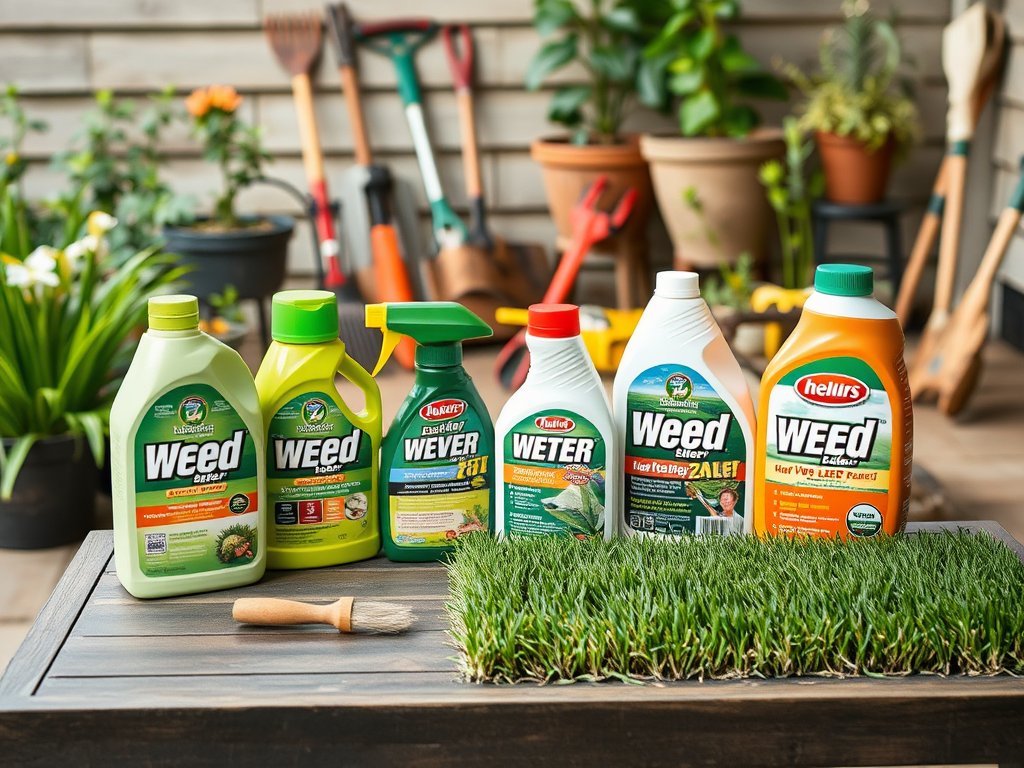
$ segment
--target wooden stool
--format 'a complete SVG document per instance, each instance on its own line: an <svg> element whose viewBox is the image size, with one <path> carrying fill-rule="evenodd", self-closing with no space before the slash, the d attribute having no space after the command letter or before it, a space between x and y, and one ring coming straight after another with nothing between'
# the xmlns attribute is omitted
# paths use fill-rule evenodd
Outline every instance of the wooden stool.
<svg viewBox="0 0 1024 768"><path fill-rule="evenodd" d="M601 241L591 252L614 257L614 278L617 310L626 310L645 306L652 294L647 245L646 239L631 237L624 233ZM556 241L556 248L560 255L570 246L570 239L559 236Z"/></svg>
<svg viewBox="0 0 1024 768"><path fill-rule="evenodd" d="M842 260L852 260L858 262L885 261L888 266L888 276L892 283L892 292L894 297L898 294L903 272L902 246L899 217L906 208L906 204L900 201L886 200L876 204L864 205L850 205L830 202L821 200L814 203L812 208L814 224L814 248L815 260L817 264ZM886 255L882 257L855 255L827 256L828 225L833 221L848 221L880 223L886 230Z"/></svg>

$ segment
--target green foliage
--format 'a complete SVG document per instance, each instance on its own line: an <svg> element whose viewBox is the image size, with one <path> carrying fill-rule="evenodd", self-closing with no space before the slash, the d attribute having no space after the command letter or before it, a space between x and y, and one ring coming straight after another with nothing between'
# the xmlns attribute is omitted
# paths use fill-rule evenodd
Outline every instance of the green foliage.
<svg viewBox="0 0 1024 768"><path fill-rule="evenodd" d="M786 147L785 165L775 160L768 161L760 169L760 180L765 187L769 204L776 213L782 253L782 283L784 288L802 288L813 283L814 253L811 207L813 199L821 196L823 179L819 173L809 178L804 165L813 151L813 144L806 139L798 121L792 117L786 117L783 122Z"/></svg>
<svg viewBox="0 0 1024 768"><path fill-rule="evenodd" d="M10 125L10 135L0 137L0 190L18 181L25 172L27 165L22 155L22 145L29 132L43 132L49 129L45 121L29 118L21 105L18 88L13 84L8 84L0 97L0 118L4 118Z"/></svg>
<svg viewBox="0 0 1024 768"><path fill-rule="evenodd" d="M461 671L471 681L675 680L691 678L938 674L1024 673L1024 566L1006 546L985 534L957 533L888 536L847 543L820 539L686 536L677 541L637 537L603 542L557 537L495 541L484 534L460 537L454 562L448 565L450 593L447 608Z"/></svg>
<svg viewBox="0 0 1024 768"><path fill-rule="evenodd" d="M784 85L743 49L737 35L723 31L722 24L734 21L739 16L739 4L733 0L674 0L660 33L645 49L643 56L657 74L641 92L642 101L652 106L661 106L671 95L677 98L680 129L684 136L743 137L760 123L760 116L745 100L753 98L786 100L790 97Z"/></svg>
<svg viewBox="0 0 1024 768"><path fill-rule="evenodd" d="M106 90L96 93L94 107L82 116L83 127L73 139L75 147L54 157L54 167L65 174L71 183L71 190L48 202L49 215L42 223L41 238L53 240L52 228L74 208L83 211L99 210L114 215L120 224L110 235L110 246L119 260L161 242L161 229L166 224L180 224L191 220L194 200L175 194L159 174L164 159L158 148L162 131L180 116L173 106L174 90L170 87L149 97L149 106L140 112L133 100L115 98L111 91Z"/></svg>
<svg viewBox="0 0 1024 768"><path fill-rule="evenodd" d="M37 246L29 234L27 206L8 188L0 197L0 328L5 329L0 335L0 438L14 438L14 444L6 452L0 444L0 499L9 499L20 468L33 444L44 437L68 433L86 438L97 463L102 463L109 409L117 387L111 372L132 330L145 320L147 299L181 274L151 249L137 253L114 269L103 257L106 235L115 220L99 211L89 217L83 237L60 248ZM82 216L69 218L67 227L72 237L81 231Z"/></svg>
<svg viewBox="0 0 1024 768"><path fill-rule="evenodd" d="M711 275L702 281L701 295L710 306L723 306L741 310L748 310L754 287L754 264L752 256L745 251L738 258L734 267L723 261L719 264L720 275Z"/></svg>
<svg viewBox="0 0 1024 768"><path fill-rule="evenodd" d="M804 129L855 137L873 151L884 145L891 137L899 150L905 150L919 133L916 110L908 80L899 77L903 59L900 41L892 22L871 16L867 0L847 0L842 4L846 19L842 27L826 31L819 50L821 74L809 78L792 64L783 65L782 70L807 97L800 123Z"/></svg>
<svg viewBox="0 0 1024 768"><path fill-rule="evenodd" d="M235 524L221 531L215 542L216 553L219 560L226 564L251 561L255 557L258 543L258 532L250 526L243 524Z"/></svg>
<svg viewBox="0 0 1024 768"><path fill-rule="evenodd" d="M214 311L215 315L227 321L237 323L244 323L246 318L239 304L239 297L237 289L233 284L227 284L221 293L211 293L207 298L207 303Z"/></svg>
<svg viewBox="0 0 1024 768"><path fill-rule="evenodd" d="M659 81L658 67L664 65L662 61L645 59L641 54L644 47L655 35L664 12L665 0L594 0L579 4L569 0L535 0L533 23L540 35L547 40L532 58L527 69L526 88L537 91L548 77L575 62L586 72L589 83L562 86L553 94L547 118L572 130L574 143L615 143L622 123L635 94L652 91L652 83Z"/></svg>

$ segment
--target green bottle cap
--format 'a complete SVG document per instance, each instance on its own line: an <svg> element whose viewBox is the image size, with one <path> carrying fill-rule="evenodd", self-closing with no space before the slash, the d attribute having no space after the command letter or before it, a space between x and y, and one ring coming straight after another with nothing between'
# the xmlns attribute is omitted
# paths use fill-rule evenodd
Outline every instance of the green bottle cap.
<svg viewBox="0 0 1024 768"><path fill-rule="evenodd" d="M339 322L336 296L333 292L320 290L290 290L276 293L272 301L272 336L275 341L291 344L310 344L327 342L337 340L339 333Z"/></svg>
<svg viewBox="0 0 1024 768"><path fill-rule="evenodd" d="M199 321L198 299L194 296L182 294L151 297L148 302L148 314L149 326L150 330L167 331L198 329Z"/></svg>
<svg viewBox="0 0 1024 768"><path fill-rule="evenodd" d="M838 264L818 265L815 274L814 287L816 291L828 295L852 297L872 296L873 290L873 272L871 268L859 265Z"/></svg>
<svg viewBox="0 0 1024 768"><path fill-rule="evenodd" d="M451 343L453 344L431 346L417 345L415 351L415 364L420 367L435 368L443 368L461 365L463 357L462 347L460 343Z"/></svg>

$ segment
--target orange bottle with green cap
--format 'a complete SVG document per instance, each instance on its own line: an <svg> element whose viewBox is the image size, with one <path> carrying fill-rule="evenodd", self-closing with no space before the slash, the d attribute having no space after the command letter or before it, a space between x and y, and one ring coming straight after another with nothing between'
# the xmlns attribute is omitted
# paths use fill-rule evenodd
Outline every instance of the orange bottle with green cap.
<svg viewBox="0 0 1024 768"><path fill-rule="evenodd" d="M873 298L873 273L868 267L836 264L817 267L814 292L806 302L796 329L772 360L761 381L755 473L754 531L774 535L795 533L823 537L862 538L899 532L905 525L910 500L913 420L911 397L903 356L904 336L896 314Z"/></svg>
<svg viewBox="0 0 1024 768"><path fill-rule="evenodd" d="M370 375L346 353L345 343L339 339L337 299L331 291L295 290L276 293L272 303L272 343L255 378L266 429L266 460L268 511L268 567L274 569L314 568L372 558L380 549L381 541L376 489L382 422L380 390ZM365 407L357 413L343 400L334 382L337 373L363 391Z"/></svg>
<svg viewBox="0 0 1024 768"><path fill-rule="evenodd" d="M261 579L266 565L264 443L263 421L251 372L236 351L199 330L198 300L190 295L153 297L149 302L149 329L143 336L110 412L115 566L120 583L136 598L162 597L243 586Z"/></svg>

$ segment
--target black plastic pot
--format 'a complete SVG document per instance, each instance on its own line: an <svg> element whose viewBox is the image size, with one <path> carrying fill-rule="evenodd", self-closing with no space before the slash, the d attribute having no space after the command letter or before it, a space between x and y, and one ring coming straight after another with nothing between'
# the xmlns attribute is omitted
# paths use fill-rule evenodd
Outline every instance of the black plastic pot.
<svg viewBox="0 0 1024 768"><path fill-rule="evenodd" d="M247 230L220 233L210 232L188 227L165 227L163 233L166 240L165 252L180 255L180 264L193 266L193 270L181 281L189 285L189 291L203 300L212 293L220 293L228 283L236 288L240 299L259 299L268 297L280 289L284 281L288 246L294 227L294 219L286 215L243 219L247 221L267 220L273 224L273 229Z"/></svg>
<svg viewBox="0 0 1024 768"><path fill-rule="evenodd" d="M39 549L58 546L82 540L92 527L94 517L98 469L84 437L78 441L66 434L41 440L32 447L16 479L12 499L8 502L0 502L0 548L21 549ZM15 441L4 439L4 448L8 451Z"/></svg>

